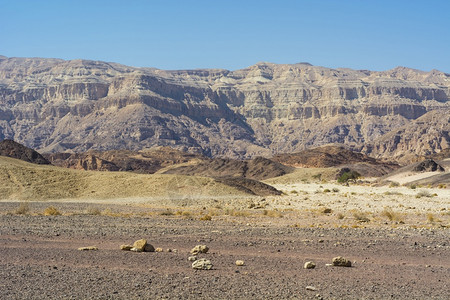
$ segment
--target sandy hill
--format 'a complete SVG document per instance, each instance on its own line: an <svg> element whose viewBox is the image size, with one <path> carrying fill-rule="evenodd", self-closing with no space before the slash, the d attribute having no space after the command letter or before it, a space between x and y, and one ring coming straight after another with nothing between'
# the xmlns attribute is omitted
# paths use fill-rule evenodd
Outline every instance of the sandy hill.
<svg viewBox="0 0 450 300"><path fill-rule="evenodd" d="M11 158L0 156L0 199L27 200L74 199L89 199L94 198L99 199L122 198L163 197L168 200L183 197L203 197L240 196L256 194L263 190L262 194L267 194L266 189L270 194L271 187L267 186L260 187L251 191L246 187L231 186L210 178L194 176L172 175L165 175L157 174L151 175L126 172L99 172L75 170L46 165L38 165Z"/></svg>
<svg viewBox="0 0 450 300"><path fill-rule="evenodd" d="M450 186L450 160L447 159L437 162L431 159L428 159L403 167L380 178L379 182L385 183L396 182L403 185L430 185L434 186L439 185L443 185Z"/></svg>
<svg viewBox="0 0 450 300"><path fill-rule="evenodd" d="M282 164L295 167L308 168L326 168L333 167L348 168L356 171L362 175L368 177L379 177L399 167L397 164L393 163L385 162L369 157L366 155L349 150L342 147L333 145L331 146L324 146L305 150L300 152L287 154L278 154L271 159Z"/></svg>

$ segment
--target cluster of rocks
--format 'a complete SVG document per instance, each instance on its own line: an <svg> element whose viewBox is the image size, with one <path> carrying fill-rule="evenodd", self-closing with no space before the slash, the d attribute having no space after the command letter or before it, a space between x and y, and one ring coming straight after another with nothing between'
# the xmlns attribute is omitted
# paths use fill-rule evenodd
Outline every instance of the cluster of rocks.
<svg viewBox="0 0 450 300"><path fill-rule="evenodd" d="M351 267L352 265L351 261L343 257L339 256L338 257L334 257L331 264L326 264L326 266L330 266L347 267ZM314 269L316 266L315 262L309 261L304 263L304 269Z"/></svg>
<svg viewBox="0 0 450 300"><path fill-rule="evenodd" d="M192 268L198 270L210 270L214 267L212 263L209 259L203 258L198 258L198 254L205 254L209 252L209 247L205 245L198 245L190 250L191 257L190 255L187 260L192 262ZM156 248L152 245L148 243L146 239L142 239L134 242L133 245L125 244L120 246L120 249L125 251L142 252L161 252L165 251L161 248ZM339 256L333 258L331 264L325 264L327 266L352 267L351 261L343 257ZM307 261L304 265L304 269L314 269L317 264L311 261ZM81 247L77 249L81 251L92 250L98 250L98 247L94 246L90 246L86 247ZM236 260L236 266L244 266L245 262L242 260ZM167 252L177 252L177 249L167 249Z"/></svg>
<svg viewBox="0 0 450 300"><path fill-rule="evenodd" d="M155 250L154 246L148 243L146 239L143 239L135 241L133 245L125 244L120 246L120 249L125 251L142 252L155 252Z"/></svg>

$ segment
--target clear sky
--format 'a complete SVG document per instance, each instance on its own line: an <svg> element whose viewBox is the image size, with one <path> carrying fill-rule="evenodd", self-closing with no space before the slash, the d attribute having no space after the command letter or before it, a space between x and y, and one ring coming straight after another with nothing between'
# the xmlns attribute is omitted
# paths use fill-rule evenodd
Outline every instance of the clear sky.
<svg viewBox="0 0 450 300"><path fill-rule="evenodd" d="M312 64L335 68L346 67L357 69L385 70L400 66L404 66L424 70L436 69L450 73L450 0L277 0L270 1L260 0L190 0L117 1L53 0L0 0L0 55L11 57L51 57L67 59L80 58L115 62L138 67L155 67L163 69L220 68L233 70L243 68L261 61L280 63L308 62Z"/></svg>

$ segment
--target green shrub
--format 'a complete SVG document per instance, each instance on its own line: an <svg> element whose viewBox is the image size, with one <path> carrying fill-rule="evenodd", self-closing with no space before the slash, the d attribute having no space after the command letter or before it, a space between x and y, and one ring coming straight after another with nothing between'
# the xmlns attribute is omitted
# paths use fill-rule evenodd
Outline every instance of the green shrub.
<svg viewBox="0 0 450 300"><path fill-rule="evenodd" d="M345 183L349 181L350 180L354 180L358 179L361 175L357 172L352 170L351 171L345 172L338 178L338 182L341 183Z"/></svg>

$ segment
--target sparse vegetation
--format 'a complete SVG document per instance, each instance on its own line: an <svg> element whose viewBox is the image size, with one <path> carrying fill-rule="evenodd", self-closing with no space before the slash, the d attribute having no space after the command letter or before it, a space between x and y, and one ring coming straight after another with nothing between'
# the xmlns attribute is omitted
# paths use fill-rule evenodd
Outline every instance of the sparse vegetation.
<svg viewBox="0 0 450 300"><path fill-rule="evenodd" d="M344 219L344 215L342 213L338 213L337 215L337 219L342 220L340 219Z"/></svg>
<svg viewBox="0 0 450 300"><path fill-rule="evenodd" d="M396 221L400 222L403 221L401 215L398 213L393 211L392 208L386 207L381 213L381 215L386 217L391 221Z"/></svg>
<svg viewBox="0 0 450 300"><path fill-rule="evenodd" d="M208 221L212 220L212 217L208 214L202 216L198 219L204 221Z"/></svg>
<svg viewBox="0 0 450 300"><path fill-rule="evenodd" d="M26 215L30 213L30 209L29 204L28 202L22 202L19 206L14 212L15 214L22 215Z"/></svg>
<svg viewBox="0 0 450 300"><path fill-rule="evenodd" d="M47 216L54 216L61 215L61 214L58 209L53 206L51 206L47 207L44 211L44 215Z"/></svg>
<svg viewBox="0 0 450 300"><path fill-rule="evenodd" d="M443 189L446 188L446 184L439 184L438 187L439 189Z"/></svg>
<svg viewBox="0 0 450 300"><path fill-rule="evenodd" d="M391 182L389 185L389 187L393 188L394 187L399 187L399 183L397 182Z"/></svg>
<svg viewBox="0 0 450 300"><path fill-rule="evenodd" d="M331 192L331 190L327 188L323 190L323 193L327 193Z"/></svg>
<svg viewBox="0 0 450 300"><path fill-rule="evenodd" d="M408 188L412 189L416 189L417 187L417 185L413 184L408 186L410 187Z"/></svg>
<svg viewBox="0 0 450 300"><path fill-rule="evenodd" d="M345 172L339 177L337 181L340 183L345 183L351 180L355 180L359 178L361 176L358 172L351 170L353 171Z"/></svg>
<svg viewBox="0 0 450 300"><path fill-rule="evenodd" d="M282 217L282 213L276 210L264 210L263 213L263 215L270 217L280 218Z"/></svg>
<svg viewBox="0 0 450 300"><path fill-rule="evenodd" d="M426 197L429 198L433 197L436 194L432 194L428 191L425 190L421 191L418 193L417 193L415 197L418 198Z"/></svg>
<svg viewBox="0 0 450 300"><path fill-rule="evenodd" d="M355 219L360 222L369 222L370 220L367 216L367 214L363 212L359 211L353 211L353 213L352 214Z"/></svg>
<svg viewBox="0 0 450 300"><path fill-rule="evenodd" d="M340 191L338 188L333 188L332 191L336 193Z"/></svg>
<svg viewBox="0 0 450 300"><path fill-rule="evenodd" d="M160 215L165 216L171 216L175 214L171 211L172 210L167 209L166 210L160 213Z"/></svg>
<svg viewBox="0 0 450 300"><path fill-rule="evenodd" d="M101 215L101 211L98 208L94 207L88 207L86 211L86 214L91 215Z"/></svg>
<svg viewBox="0 0 450 300"><path fill-rule="evenodd" d="M323 214L328 214L332 213L332 209L330 208L324 208L322 211Z"/></svg>

